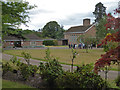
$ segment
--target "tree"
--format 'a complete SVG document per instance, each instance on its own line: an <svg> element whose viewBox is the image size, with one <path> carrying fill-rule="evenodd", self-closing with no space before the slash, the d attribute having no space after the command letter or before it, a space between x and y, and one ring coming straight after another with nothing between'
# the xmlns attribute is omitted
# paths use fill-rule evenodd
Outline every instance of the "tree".
<svg viewBox="0 0 120 90"><path fill-rule="evenodd" d="M63 28L61 28L59 24L55 21L51 21L47 23L42 30L43 37L47 37L55 39L59 39L63 38L64 35L63 34L64 31Z"/></svg>
<svg viewBox="0 0 120 90"><path fill-rule="evenodd" d="M107 33L105 25L107 23L106 18L105 16L104 18L102 18L98 24L96 26L96 37L99 42L101 40L104 39L107 34Z"/></svg>
<svg viewBox="0 0 120 90"><path fill-rule="evenodd" d="M96 39L92 37L87 35L80 35L77 40L79 42L85 44L86 53L88 53L88 45L90 45L96 42L95 40Z"/></svg>
<svg viewBox="0 0 120 90"><path fill-rule="evenodd" d="M120 61L120 43L119 45L120 41L120 28L119 24L117 24L119 26L115 26L116 24L114 22L116 19L115 17L114 19L113 15L112 17L110 13L109 15L108 13L107 18L108 16L107 20L107 24L104 26L106 26L106 30L110 30L110 28L114 27L112 26L118 27L118 30L117 32L111 34L107 34L106 36L100 45L106 44L107 46L107 43L111 41L112 42L117 42L118 44L116 47L112 48L107 52L105 54L101 55L101 58L96 61L94 69L94 70L97 74L98 72L101 68L107 67L105 66L110 66L113 62L113 64L118 63L119 65ZM118 13L120 13L120 10L118 9L115 11ZM117 19L119 21L117 22L120 22L120 18ZM114 30L117 30L117 29L114 28Z"/></svg>
<svg viewBox="0 0 120 90"><path fill-rule="evenodd" d="M98 3L97 3L95 7L95 11L92 13L94 14L96 19L95 18L95 22L99 22L100 20L101 19L102 19L106 12L106 7L104 7L104 5L100 2Z"/></svg>
<svg viewBox="0 0 120 90"><path fill-rule="evenodd" d="M2 31L3 35L9 35L22 36L21 33L22 29L19 29L19 26L22 24L27 25L25 24L29 21L28 10L34 9L32 8L36 7L35 5L33 6L29 5L29 2L24 1L20 0L17 2L11 1L13 2L5 1L0 1L1 4L2 2Z"/></svg>

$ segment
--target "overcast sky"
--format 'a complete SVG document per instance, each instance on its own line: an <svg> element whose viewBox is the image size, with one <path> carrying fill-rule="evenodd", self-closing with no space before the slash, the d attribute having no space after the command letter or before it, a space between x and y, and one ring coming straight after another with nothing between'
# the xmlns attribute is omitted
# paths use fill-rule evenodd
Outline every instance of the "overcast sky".
<svg viewBox="0 0 120 90"><path fill-rule="evenodd" d="M31 4L29 5L34 5L34 3L37 7L34 9L30 10L29 17L30 15L30 22L26 24L30 27L27 27L23 25L22 24L21 28L26 29L34 30L38 31L36 30L43 28L46 23L50 21L56 21L59 23L57 24L63 25L66 30L71 27L74 26L82 25L83 23L83 19L85 18L89 18L91 19L91 23L93 23L95 18L94 17L93 13L92 13L95 9L95 5L100 2L102 2L105 7L106 7L106 11L107 13L110 12L112 13L114 9L118 7L118 1L120 0L25 0L27 1Z"/></svg>

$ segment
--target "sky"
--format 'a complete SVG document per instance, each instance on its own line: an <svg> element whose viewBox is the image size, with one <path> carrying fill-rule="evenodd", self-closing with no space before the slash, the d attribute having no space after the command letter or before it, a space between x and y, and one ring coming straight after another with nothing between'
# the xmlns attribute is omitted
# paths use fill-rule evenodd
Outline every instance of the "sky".
<svg viewBox="0 0 120 90"><path fill-rule="evenodd" d="M30 22L26 24L30 27L26 27L25 25L21 25L21 27L19 28L33 30L37 31L39 29L43 28L46 24L47 23L51 21L57 21L59 25L64 26L65 31L66 30L70 28L71 27L76 26L83 25L83 19L87 18L91 19L91 25L94 22L95 18L95 17L92 12L94 12L95 8L95 5L100 2L106 7L106 12L109 13L113 13L113 10L117 8L118 6L118 4L119 0L26 0L24 1L28 1L30 5L34 5L34 3L37 7L29 11L30 21Z"/></svg>

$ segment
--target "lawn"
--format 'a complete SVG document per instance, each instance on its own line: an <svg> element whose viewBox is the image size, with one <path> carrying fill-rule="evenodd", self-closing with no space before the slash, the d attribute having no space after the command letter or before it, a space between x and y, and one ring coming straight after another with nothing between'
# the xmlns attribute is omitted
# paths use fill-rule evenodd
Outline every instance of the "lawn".
<svg viewBox="0 0 120 90"><path fill-rule="evenodd" d="M76 49L76 50L78 53L77 57L74 61L74 64L78 65L80 64L82 64L85 63L83 64L96 63L94 62L101 57L99 56L105 52L101 49L95 49L89 50L89 53L86 53L85 50L81 49ZM51 55L53 57L59 58L58 59L58 61L62 63L71 64L72 52L72 50L70 49L50 49ZM6 50L3 52L9 54L14 55L21 56L21 54L23 51L26 52L30 53L32 57L32 58L39 59L44 59L45 55L46 57L45 50L46 49L26 49L22 50Z"/></svg>
<svg viewBox="0 0 120 90"><path fill-rule="evenodd" d="M101 54L102 54L106 53L102 50L104 49L91 49L87 50L90 52L86 53L86 50L82 49L77 49L75 50L79 53L78 54L74 61L74 65L88 64L93 63L93 65L96 61L96 60L100 58ZM67 64L71 64L72 52L72 50L70 49L50 49L51 55L53 57L55 57L59 59L57 60L61 63ZM14 55L21 56L21 54L23 51L26 52L30 53L33 59L44 60L45 55L46 57L45 50L47 49L26 49L22 50L22 49L20 50L5 50L4 53ZM113 70L116 70L118 68L116 67L118 66L114 65L114 69L115 67L116 69Z"/></svg>
<svg viewBox="0 0 120 90"><path fill-rule="evenodd" d="M2 88L34 88L29 86L28 86L17 82L6 80L2 80Z"/></svg>

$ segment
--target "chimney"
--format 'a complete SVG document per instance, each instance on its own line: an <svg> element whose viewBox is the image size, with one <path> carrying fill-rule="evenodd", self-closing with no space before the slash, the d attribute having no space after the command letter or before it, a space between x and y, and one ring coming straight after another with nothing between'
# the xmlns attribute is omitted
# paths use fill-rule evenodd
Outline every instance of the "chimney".
<svg viewBox="0 0 120 90"><path fill-rule="evenodd" d="M83 26L86 26L90 25L90 19L83 19Z"/></svg>

